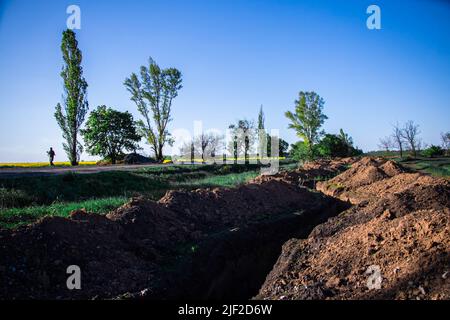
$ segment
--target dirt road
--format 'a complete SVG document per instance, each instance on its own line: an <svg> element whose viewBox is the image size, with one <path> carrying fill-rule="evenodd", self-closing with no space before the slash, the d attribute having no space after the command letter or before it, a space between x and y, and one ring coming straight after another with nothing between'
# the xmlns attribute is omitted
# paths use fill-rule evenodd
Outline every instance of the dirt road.
<svg viewBox="0 0 450 320"><path fill-rule="evenodd" d="M97 166L90 166L68 167L51 167L29 168L0 168L0 178L13 178L17 177L40 176L53 175L71 173L86 174L90 174L94 173L112 171L122 171L135 170L141 168L153 167L158 166L172 166L175 164L137 164L135 165L119 165Z"/></svg>

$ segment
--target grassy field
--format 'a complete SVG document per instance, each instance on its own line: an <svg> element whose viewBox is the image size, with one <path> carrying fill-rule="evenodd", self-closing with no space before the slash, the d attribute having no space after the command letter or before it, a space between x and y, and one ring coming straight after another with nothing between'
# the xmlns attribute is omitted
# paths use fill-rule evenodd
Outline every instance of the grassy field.
<svg viewBox="0 0 450 320"><path fill-rule="evenodd" d="M22 163L0 163L0 168L31 168L50 167L49 162L26 162ZM98 161L81 161L78 165L85 166L89 166L96 165ZM54 162L54 165L58 167L68 167L70 166L70 162Z"/></svg>
<svg viewBox="0 0 450 320"><path fill-rule="evenodd" d="M233 187L244 183L258 175L260 167L256 165L182 165L166 167L162 166L142 168L131 171L116 171L87 174L69 174L33 177L4 178L0 180L0 227L11 228L30 223L44 216L68 216L71 211L84 208L89 212L104 214L126 203L132 196L143 196L150 199L156 200L163 196L168 189L192 189L208 187ZM297 165L296 164L285 164L285 168L291 168Z"/></svg>
<svg viewBox="0 0 450 320"><path fill-rule="evenodd" d="M450 177L450 157L446 156L431 158L419 156L412 158L406 151L403 158L400 157L400 153L397 151L377 151L368 153L365 155L372 156L377 156L387 158L396 161L409 168L417 171L439 177Z"/></svg>
<svg viewBox="0 0 450 320"><path fill-rule="evenodd" d="M401 164L414 170L425 173L430 174L434 176L441 177L450 177L450 157L442 157L440 158L427 158L407 159L403 160L397 159Z"/></svg>

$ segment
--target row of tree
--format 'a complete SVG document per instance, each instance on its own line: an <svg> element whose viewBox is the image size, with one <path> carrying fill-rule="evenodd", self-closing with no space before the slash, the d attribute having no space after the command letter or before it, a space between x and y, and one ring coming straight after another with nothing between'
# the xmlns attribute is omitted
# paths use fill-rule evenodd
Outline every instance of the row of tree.
<svg viewBox="0 0 450 320"><path fill-rule="evenodd" d="M78 136L83 136L87 152L93 155L98 155L109 158L114 163L124 150L135 151L139 148L138 142L143 138L151 147L157 162L164 159L163 150L166 144L173 145L174 141L168 129L168 125L172 119L172 104L182 86L181 72L175 68L162 69L151 57L147 66L141 66L139 74L133 73L123 82L143 119L135 122L130 112L122 112L103 106L97 107L89 116L85 129L81 129L89 108L86 91L88 86L83 76L82 57L75 34L72 30L65 30L63 34L61 47L64 63L61 73L64 84L63 102L56 105L55 117L61 129L65 141L63 146L72 165L77 165L83 149ZM316 156L347 156L360 152L353 145L352 139L341 130L339 135L326 134L320 129L327 117L323 112L324 100L314 92L299 92L299 98L295 103L295 112L286 111L286 116L291 122L288 127L294 129L302 140L292 146L292 153L295 158L312 158ZM259 157L285 155L289 146L286 141L269 135L265 130L265 116L261 105L256 126L252 120L240 120L229 126L232 138L226 147L223 136L210 133L203 133L186 143L180 150L182 154L194 156L199 154L205 162L205 156L213 156L226 150L236 159L242 154L247 160L252 152ZM279 153L272 155L272 147L274 139L279 139L278 149Z"/></svg>
<svg viewBox="0 0 450 320"><path fill-rule="evenodd" d="M255 155L259 160L265 157L282 156L286 155L289 145L286 141L278 137L272 136L266 132L265 125L265 117L262 105L259 110L257 126L253 120L242 119L228 126L230 137L228 144L225 140L225 136L214 132L202 132L191 140L184 143L180 149L182 157L193 159L201 159L203 163L210 158L214 158L220 155L226 158L226 153L230 154L232 159L236 161L239 157L243 157L247 163L251 155ZM278 152L272 155L272 142L276 144L278 141Z"/></svg>
<svg viewBox="0 0 450 320"><path fill-rule="evenodd" d="M142 66L140 70L140 78L134 73L124 81L124 85L131 94L131 100L136 103L137 109L144 119L135 122L131 114L127 112L120 112L104 106L100 106L90 114L84 130L81 129L89 108L86 91L88 86L83 74L82 61L82 54L78 46L75 33L69 29L63 32L61 47L64 63L61 73L63 79L64 89L62 105L58 102L55 112L55 118L62 131L64 140L63 147L72 165L77 165L84 148L79 140L80 133L84 138L88 153L110 158L113 164L124 150L135 151L139 148L138 143L143 137L149 143L155 155L156 160L163 161L163 145L174 143L167 129L168 123L172 120L171 115L172 102L177 96L180 89L182 80L180 71L174 68L162 69L150 58L148 67Z"/></svg>
<svg viewBox="0 0 450 320"><path fill-rule="evenodd" d="M147 66L141 66L139 74L133 73L123 83L131 95L131 99L136 105L142 119L135 121L129 112L121 112L102 105L90 113L85 129L81 129L89 108L86 91L88 86L83 76L82 57L75 34L72 30L65 30L63 34L61 47L64 63L61 73L64 84L63 102L56 105L55 117L61 129L65 141L63 146L72 165L77 165L83 149L78 136L83 136L88 153L109 158L114 164L124 150L135 151L139 149L139 141L143 138L150 145L156 160L161 162L164 158L163 150L166 145L173 145L174 141L168 129L168 125L172 120L172 104L182 86L182 76L180 71L175 68L162 69L151 57ZM352 138L341 129L339 134L326 133L321 128L327 117L323 112L324 100L317 93L300 91L293 113L289 110L284 114L290 122L289 128L294 129L301 140L291 146L291 154L294 159L311 159L317 157L342 157L358 155L363 151L353 146ZM257 126L253 120L242 119L229 126L232 139L225 145L223 136L213 133L202 133L181 147L181 153L192 158L201 157L202 161L207 157L214 157L219 153L226 151L235 159L244 154L246 163L252 153L259 157L285 155L289 146L285 140L269 135L265 130L265 118L262 106L258 115ZM399 150L401 157L407 148L415 157L422 146L419 126L412 121L408 121L402 126L395 124L391 135L380 140L380 146L387 150L394 148ZM449 150L450 133L444 133L442 137L445 150ZM272 146L276 146L279 152L272 154Z"/></svg>
<svg viewBox="0 0 450 320"><path fill-rule="evenodd" d="M441 133L441 137L442 147L432 145L428 147L422 140L420 137L420 126L413 121L409 120L401 126L398 122L392 126L392 134L379 140L379 148L388 152L392 150L396 150L400 153L400 157L404 156L405 151L408 151L413 157L417 157L418 153L423 150L425 151L425 155L431 156L448 154L450 147L450 132Z"/></svg>
<svg viewBox="0 0 450 320"><path fill-rule="evenodd" d="M72 165L77 165L84 146L79 141L80 134L84 139L86 150L90 155L98 155L110 159L113 164L122 154L124 150L135 151L139 148L139 141L143 138L150 145L156 160L161 162L164 158L163 151L165 145L173 145L174 141L168 129L168 125L172 119L172 104L182 86L182 79L181 72L175 68L162 69L151 57L147 66L141 66L139 74L133 73L125 80L124 84L143 119L135 122L130 112L121 112L104 106L100 106L90 113L84 129L80 129L89 110L86 91L88 86L83 76L82 61L82 54L78 46L75 33L71 30L65 30L63 34L61 49L63 56L64 64L61 74L64 84L64 91L62 105L58 102L55 113L55 117L62 131L65 142L63 146ZM204 162L206 155L213 156L217 153L226 150L236 158L242 154L248 159L249 155L253 150L255 141L259 140L258 155L271 155L271 142L273 138L264 131L264 114L261 105L257 130L253 121L241 120L229 126L233 139L228 146L224 146L224 137L213 133L202 133L186 144L180 149L183 154L199 154ZM286 141L279 139L279 150L281 154L285 154L289 145ZM268 151L263 153L264 148Z"/></svg>

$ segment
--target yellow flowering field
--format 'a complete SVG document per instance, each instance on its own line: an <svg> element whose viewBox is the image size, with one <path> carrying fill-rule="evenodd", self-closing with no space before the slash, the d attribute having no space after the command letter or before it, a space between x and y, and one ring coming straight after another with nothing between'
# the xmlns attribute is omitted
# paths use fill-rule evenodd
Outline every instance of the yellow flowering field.
<svg viewBox="0 0 450 320"><path fill-rule="evenodd" d="M13 167L22 168L30 168L45 167L49 166L49 162L25 162L23 163L0 163L0 167L8 167L15 168ZM83 166L96 165L97 161L82 161L78 164ZM55 167L56 166L70 166L70 162L66 161L68 162L54 162Z"/></svg>

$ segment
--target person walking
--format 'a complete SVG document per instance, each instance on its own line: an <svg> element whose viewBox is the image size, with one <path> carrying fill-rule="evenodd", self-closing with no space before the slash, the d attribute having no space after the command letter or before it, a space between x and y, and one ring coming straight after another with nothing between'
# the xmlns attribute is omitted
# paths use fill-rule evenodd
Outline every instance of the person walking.
<svg viewBox="0 0 450 320"><path fill-rule="evenodd" d="M51 166L54 166L53 159L54 161L55 154L54 150L52 148L51 146L49 151L47 151L47 153L49 157L49 161Z"/></svg>

